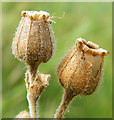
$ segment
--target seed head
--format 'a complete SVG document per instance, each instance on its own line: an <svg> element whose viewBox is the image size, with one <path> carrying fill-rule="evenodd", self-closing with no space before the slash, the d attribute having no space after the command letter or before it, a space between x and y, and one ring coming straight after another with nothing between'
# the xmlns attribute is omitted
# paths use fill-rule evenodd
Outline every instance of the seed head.
<svg viewBox="0 0 114 120"><path fill-rule="evenodd" d="M18 29L17 27L17 31L13 40L12 49L13 54L17 57L17 59L24 61L28 64L30 65L38 62L39 63L44 63L48 61L51 57L53 53L54 49L54 34L51 26L52 20L51 21L50 17L49 13L48 13L44 11L22 11L21 16L22 14L22 18L21 20Z"/></svg>
<svg viewBox="0 0 114 120"><path fill-rule="evenodd" d="M19 118L17 119L22 118L28 118L26 119L31 120L29 119L30 117L29 113L25 110L21 112L16 116L17 117L13 120L17 120L15 119Z"/></svg>
<svg viewBox="0 0 114 120"><path fill-rule="evenodd" d="M57 72L59 80L61 84L65 89L69 89L71 91L75 94L83 94L88 95L93 93L96 89L99 84L101 77L102 73L103 59L108 53L109 52L105 50L100 48L99 47L98 45L90 41L86 42L86 40L80 38L76 40L76 44L72 50L64 57L59 66Z"/></svg>

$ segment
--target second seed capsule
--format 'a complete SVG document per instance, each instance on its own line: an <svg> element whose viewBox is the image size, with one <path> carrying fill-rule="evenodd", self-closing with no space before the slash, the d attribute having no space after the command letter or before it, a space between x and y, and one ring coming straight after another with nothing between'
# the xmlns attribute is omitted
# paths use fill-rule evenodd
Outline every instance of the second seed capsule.
<svg viewBox="0 0 114 120"><path fill-rule="evenodd" d="M59 80L62 85L65 89L67 89L77 95L78 94L83 94L88 95L93 93L96 89L99 84L102 73L102 69L104 56L108 54L108 51L105 50L100 48L99 47L98 45L90 41L86 42L86 40L80 38L76 40L76 44L74 48L67 54L61 62L58 68L58 72L57 70Z"/></svg>

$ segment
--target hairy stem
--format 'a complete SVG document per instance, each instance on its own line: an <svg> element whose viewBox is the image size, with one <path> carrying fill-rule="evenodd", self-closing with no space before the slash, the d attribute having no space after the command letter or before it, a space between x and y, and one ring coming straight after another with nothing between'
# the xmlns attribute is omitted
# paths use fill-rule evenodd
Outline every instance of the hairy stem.
<svg viewBox="0 0 114 120"><path fill-rule="evenodd" d="M28 66L28 68L30 75L30 85L32 85L35 79L38 67L40 63L36 62L38 63L30 64L26 65Z"/></svg>
<svg viewBox="0 0 114 120"><path fill-rule="evenodd" d="M29 94L28 92L27 98L29 105L30 114L30 118L36 118L36 101L35 100L30 98L29 95Z"/></svg>
<svg viewBox="0 0 114 120"><path fill-rule="evenodd" d="M30 75L29 71L27 71L26 76L25 83L26 81L27 94L27 98L29 105L30 114L30 118L36 118L38 114L37 111L36 106L37 108L37 103L36 103L40 95L44 89L48 84L49 78L50 80L50 75L48 74L44 75L46 74L42 74L37 72L36 75L36 76L32 85L30 83L29 78L32 78L30 77L31 73Z"/></svg>
<svg viewBox="0 0 114 120"><path fill-rule="evenodd" d="M63 115L67 107L71 101L72 99L75 95L72 95L74 94L69 91L70 90L65 89L63 97L60 105L56 111L55 117L53 118L62 118Z"/></svg>

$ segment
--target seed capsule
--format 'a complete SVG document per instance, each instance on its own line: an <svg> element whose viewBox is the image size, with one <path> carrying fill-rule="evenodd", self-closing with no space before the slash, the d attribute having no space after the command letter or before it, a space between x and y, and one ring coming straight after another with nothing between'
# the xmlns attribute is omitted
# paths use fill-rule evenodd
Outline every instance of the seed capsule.
<svg viewBox="0 0 114 120"><path fill-rule="evenodd" d="M20 60L24 61L28 64L30 65L36 63L36 62L41 63L46 63L51 57L53 53L54 49L54 34L51 25L52 21L53 22L50 18L50 17L49 13L42 11L36 12L38 11L22 11L21 16L22 14L22 18L21 20L18 29L17 27L17 31L13 40L12 49L13 54Z"/></svg>
<svg viewBox="0 0 114 120"><path fill-rule="evenodd" d="M104 56L108 54L108 51L105 50L100 48L101 49L97 49L100 47L98 45L92 42L86 42L86 40L80 38L76 40L76 45L64 58L60 64L57 71L59 80L61 84L65 89L69 89L71 91L75 94L83 94L88 95L93 93L96 89L99 84L101 77L102 73L103 61Z"/></svg>
<svg viewBox="0 0 114 120"><path fill-rule="evenodd" d="M22 119L27 118L29 120L31 119L29 119L30 117L29 113L25 110L21 112L16 116L16 118L14 120L22 118L24 118Z"/></svg>

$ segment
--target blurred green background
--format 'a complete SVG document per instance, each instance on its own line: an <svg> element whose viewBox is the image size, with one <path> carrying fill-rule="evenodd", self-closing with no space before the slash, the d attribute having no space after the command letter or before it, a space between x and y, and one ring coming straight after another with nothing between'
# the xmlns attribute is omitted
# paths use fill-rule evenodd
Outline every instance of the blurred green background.
<svg viewBox="0 0 114 120"><path fill-rule="evenodd" d="M28 105L26 97L26 89L24 79L24 74L26 70L25 64L17 60L12 54L11 46L14 35L17 27L21 18L21 11L24 10L37 10L37 11L41 10L49 12L52 16L54 12L56 16L62 16L63 12L65 12L65 17L62 19L53 19L57 24L52 23L53 30L55 34L56 47L55 54L49 62L40 65L39 71L42 73L46 73L51 74L51 78L49 86L44 90L40 97L38 106L41 119L42 118L52 118L54 115L56 110L60 103L63 93L63 89L57 79L56 70L59 63L64 56L75 44L75 40L80 37L84 38L88 41L92 41L96 43L101 47L107 50L111 53L105 57L104 68L104 74L101 81L101 85L95 93L89 96L79 96L74 98L64 115L64 117L69 118L112 118L112 3L81 3L73 2L75 3L65 2L53 2L55 3L47 2L26 2L28 3L22 2L3 2L2 5L2 79L3 77L2 86L2 94L3 92L2 99L2 118L10 118L14 117L23 110L28 110Z"/></svg>

